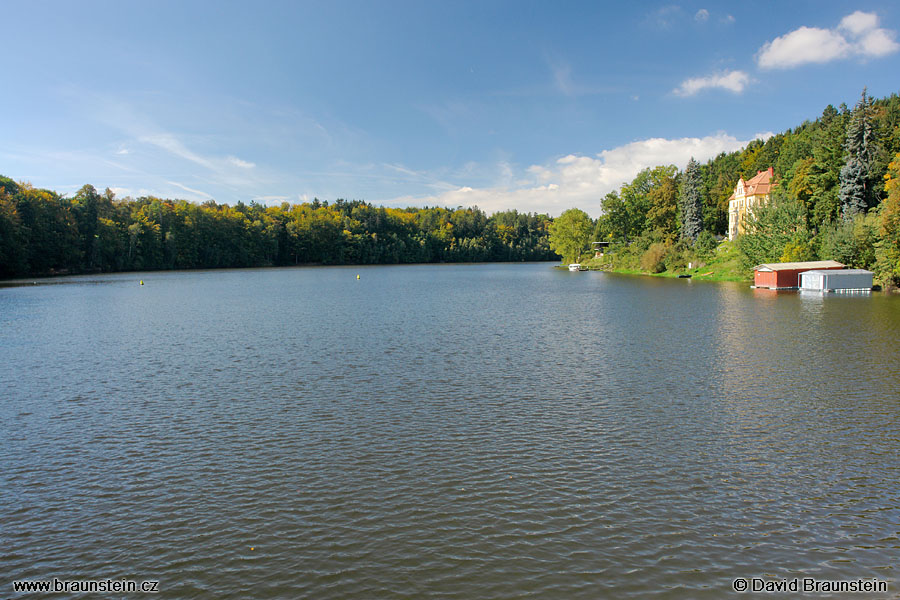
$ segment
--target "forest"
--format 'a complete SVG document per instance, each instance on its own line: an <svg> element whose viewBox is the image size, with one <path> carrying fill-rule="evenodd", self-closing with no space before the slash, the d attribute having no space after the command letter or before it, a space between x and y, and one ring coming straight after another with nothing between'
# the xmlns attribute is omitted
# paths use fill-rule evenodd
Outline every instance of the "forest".
<svg viewBox="0 0 900 600"><path fill-rule="evenodd" d="M833 259L854 267L872 269L883 284L900 284L900 98L895 94L875 101L864 90L854 108L827 106L820 117L762 141L757 139L740 151L721 154L701 165L692 159L682 172L674 164L643 170L631 181L602 198L603 214L593 221L576 208L558 217L552 227L574 232L572 225L562 228L559 221L580 221L582 234L574 245L562 243L559 236L551 236L551 246L570 261L589 248L590 241L611 241L610 268L648 272L677 271L691 262L714 261L718 252L736 253L738 267L746 277L754 265L767 262ZM720 243L728 228L728 201L740 176L747 180L772 166L775 186L768 204L754 211L746 226L747 230L732 243Z"/></svg>
<svg viewBox="0 0 900 600"><path fill-rule="evenodd" d="M308 264L370 264L495 261L577 260L590 249L591 241L610 241L612 250L606 256L609 268L653 273L682 270L690 263L714 262L723 253L736 256L736 269L746 276L754 265L764 262L833 259L854 267L873 269L878 280L888 285L900 285L900 96L875 100L864 91L854 108L827 106L818 118L730 153L723 153L701 164L692 159L682 172L675 164L644 169L631 181L602 198L602 214L597 220L574 208L553 219L546 215L505 211L488 216L478 208L383 208L358 200L265 206L257 203L229 205L147 197L118 199L108 188L102 193L87 184L70 198L0 176L0 278L57 274L137 270L273 266ZM728 200L739 177L746 179L772 166L775 186L768 204L755 210L736 242L722 242L728 226Z"/></svg>
<svg viewBox="0 0 900 600"><path fill-rule="evenodd" d="M110 189L100 194L92 185L84 185L71 199L0 176L0 278L28 276L138 270L277 266L307 264L383 264L402 263L553 260L557 256L549 249L548 234L549 216L510 211L487 216L479 208L382 208L360 201L311 202L267 207L257 203L229 205L209 201L202 204L151 197L117 199Z"/></svg>

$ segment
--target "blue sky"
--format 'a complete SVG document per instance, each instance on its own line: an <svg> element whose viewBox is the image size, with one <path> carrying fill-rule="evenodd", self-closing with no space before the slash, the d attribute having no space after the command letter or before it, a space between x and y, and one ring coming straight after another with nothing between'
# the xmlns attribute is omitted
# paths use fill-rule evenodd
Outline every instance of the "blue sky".
<svg viewBox="0 0 900 600"><path fill-rule="evenodd" d="M0 60L4 84L0 99L0 174L69 195L86 183L132 197L146 195L223 203L358 199L388 206L477 205L489 212L508 208L557 214L574 205L597 217L603 195L628 181L643 167L672 163L683 169L691 155L702 161L818 116L826 105L855 104L864 85L875 98L900 91L900 7L892 2L665 3L485 1L248 2L158 1L64 1L2 2L4 39Z"/></svg>

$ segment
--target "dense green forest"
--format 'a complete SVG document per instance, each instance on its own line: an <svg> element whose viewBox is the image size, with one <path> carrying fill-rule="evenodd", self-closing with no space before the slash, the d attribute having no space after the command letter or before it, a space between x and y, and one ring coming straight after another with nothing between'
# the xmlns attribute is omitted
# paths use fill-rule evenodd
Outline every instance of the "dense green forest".
<svg viewBox="0 0 900 600"><path fill-rule="evenodd" d="M873 100L864 92L854 108L827 106L820 117L735 152L721 154L701 165L692 159L682 172L675 164L649 168L602 199L602 215L595 220L576 208L553 220L546 215L506 211L489 216L477 208L383 208L360 201L318 202L268 207L254 203L233 206L149 197L116 199L110 189L101 194L88 184L70 198L0 177L0 277L126 270L265 266L269 265L551 260L560 255L566 263L579 259L597 239L613 243L608 258L613 268L658 272L682 270L689 263L714 262L721 251L738 256L739 268L745 273L761 262L832 259L857 267L873 269L881 283L900 284L900 96ZM739 177L748 179L772 166L776 184L769 205L756 209L735 244L719 243L728 226L728 200Z"/></svg>
<svg viewBox="0 0 900 600"><path fill-rule="evenodd" d="M92 185L85 185L71 199L0 176L0 277L132 270L273 266L305 264L387 264L391 263L550 260L557 258L548 245L549 216L504 211L488 217L479 208L422 208L395 209L379 207L360 201L318 202L268 207L256 203L227 206L210 201L202 204L151 197L117 199L108 188L102 195Z"/></svg>
<svg viewBox="0 0 900 600"><path fill-rule="evenodd" d="M873 269L884 284L900 284L900 130L900 98L896 94L874 101L864 91L855 108L827 106L819 118L766 139L753 141L741 151L721 154L702 165L692 160L683 171L672 165L643 170L636 178L602 199L603 215L592 223L591 233L581 236L575 246L583 253L593 240L605 240L614 244L608 256L612 268L650 272L677 271L691 262L715 260L717 251L738 252L740 269L747 275L754 265L765 262L834 259L855 267ZM756 209L747 224L747 232L731 244L716 244L726 234L728 223L728 201L740 176L747 180L768 167L774 168L776 186L766 207ZM562 216L584 222L588 215L567 212ZM551 247L562 248L556 236L551 236ZM570 252L563 260L575 260L579 252Z"/></svg>

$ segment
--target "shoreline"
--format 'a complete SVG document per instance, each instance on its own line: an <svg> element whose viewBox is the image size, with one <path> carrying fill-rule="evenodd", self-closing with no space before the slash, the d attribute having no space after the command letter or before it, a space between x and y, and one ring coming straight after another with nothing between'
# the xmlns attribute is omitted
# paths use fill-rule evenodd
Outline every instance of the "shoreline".
<svg viewBox="0 0 900 600"><path fill-rule="evenodd" d="M506 261L461 261L381 263L352 263L330 264L318 262L287 265L229 266L217 267L201 267L162 269L152 269L109 271L90 271L71 273L49 273L24 277L6 278L0 278L0 288L7 287L16 287L28 285L35 285L40 282L56 279L67 280L82 277L90 277L116 275L136 275L190 272L235 271L269 269L274 270L304 268L354 268L415 266L430 265L473 265L556 263L554 260L530 260Z"/></svg>
<svg viewBox="0 0 900 600"><path fill-rule="evenodd" d="M607 268L585 265L585 271L603 272L621 275L665 278L672 279L688 279L692 281L715 282L746 283L752 285L754 281L752 277L744 277L736 275L727 275L717 276L713 273L696 273L700 271L705 271L707 267L702 267L684 271L680 273L667 271L659 273L649 273L642 270ZM870 293L900 294L900 287L885 286L876 283ZM567 265L562 263L554 266L555 269L568 270Z"/></svg>
<svg viewBox="0 0 900 600"><path fill-rule="evenodd" d="M754 283L752 275L745 275L735 272L733 265L722 262L712 261L690 269L685 268L673 271L665 270L656 274L641 269L621 267L613 267L610 262L600 263L602 259L592 258L580 263L586 271L598 271L628 275L669 278L673 279L680 278L704 281L717 281ZM554 268L568 269L567 264L561 263Z"/></svg>

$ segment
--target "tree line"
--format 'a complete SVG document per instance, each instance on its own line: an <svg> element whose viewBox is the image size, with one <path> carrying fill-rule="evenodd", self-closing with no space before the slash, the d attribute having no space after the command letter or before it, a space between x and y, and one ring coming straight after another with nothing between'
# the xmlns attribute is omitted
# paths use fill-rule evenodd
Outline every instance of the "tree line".
<svg viewBox="0 0 900 600"><path fill-rule="evenodd" d="M772 166L776 184L767 205L754 210L746 225L746 232L734 242L744 272L763 262L833 259L855 267L874 269L881 282L900 285L900 120L900 98L896 94L874 101L864 89L855 108L827 106L819 118L764 140L755 140L739 151L721 154L703 164L692 159L682 172L674 165L644 169L631 181L602 198L603 214L595 221L579 210L567 211L557 221L578 221L581 227L560 226L550 243L569 262L589 248L589 241L611 241L613 267L658 272L683 268L687 263L713 259L728 226L728 201L740 176L747 180ZM576 242L563 243L563 231L582 231Z"/></svg>
<svg viewBox="0 0 900 600"><path fill-rule="evenodd" d="M384 208L361 201L309 202L268 207L254 202L232 206L209 201L202 204L151 197L117 199L111 189L101 193L87 184L70 198L0 176L0 277L137 270L275 266L307 264L385 264L398 263L555 260L557 256L548 247L548 215L503 211L490 216L476 208Z"/></svg>
<svg viewBox="0 0 900 600"><path fill-rule="evenodd" d="M728 226L728 200L739 177L747 179L773 166L776 185L767 205L754 210L734 246L745 271L762 262L833 259L855 267L872 268L883 283L900 283L900 96L871 99L864 90L855 108L827 106L819 118L701 164L692 159L682 172L675 164L649 168L602 199L602 215L595 220L576 208L553 220L546 215L505 211L489 216L477 208L383 208L360 201L314 202L267 207L256 203L229 205L210 201L202 204L149 197L119 199L108 189L102 194L88 184L70 198L0 176L0 277L125 270L271 266L317 263L328 264L549 260L575 261L595 241L611 242L613 267L657 272L682 269L690 262L714 260Z"/></svg>

